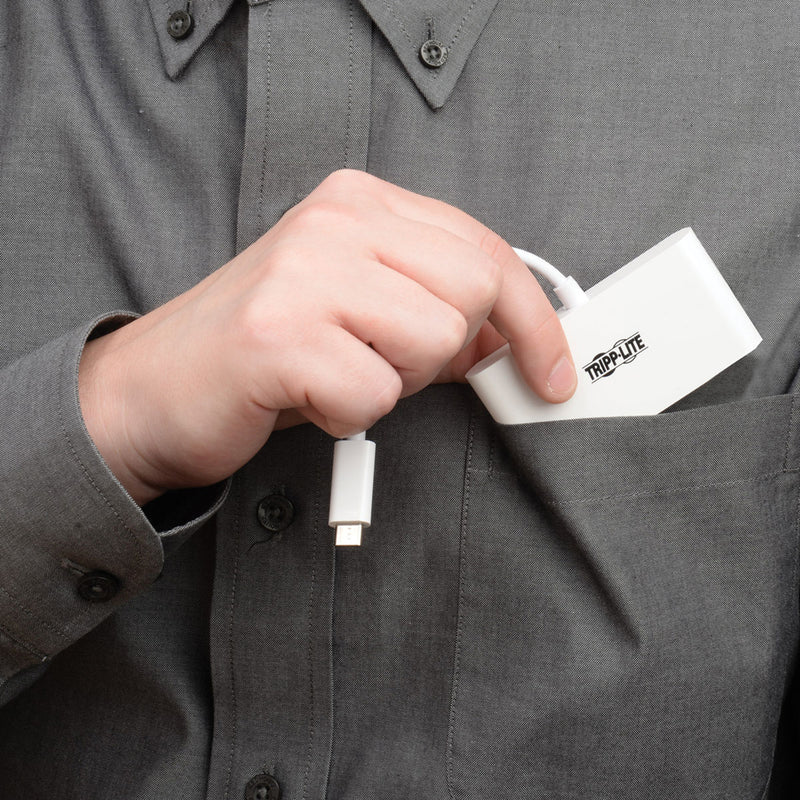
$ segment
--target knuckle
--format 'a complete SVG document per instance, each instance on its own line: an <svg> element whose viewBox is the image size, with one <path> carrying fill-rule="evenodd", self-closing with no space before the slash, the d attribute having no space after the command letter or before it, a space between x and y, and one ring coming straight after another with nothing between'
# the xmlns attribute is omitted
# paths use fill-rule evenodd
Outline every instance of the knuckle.
<svg viewBox="0 0 800 800"><path fill-rule="evenodd" d="M492 259L480 270L476 280L476 291L477 299L480 305L492 305L500 293L503 281L503 272L501 267L497 261Z"/></svg>
<svg viewBox="0 0 800 800"><path fill-rule="evenodd" d="M295 244L290 240L276 243L261 262L241 300L244 313L255 320L264 319L270 321L272 325L283 323L301 308L300 298L294 287L301 285L307 281L309 276L309 264L313 262L313 252L308 249L303 242Z"/></svg>
<svg viewBox="0 0 800 800"><path fill-rule="evenodd" d="M480 248L488 257L480 266L475 281L477 296L482 302L492 304L499 294L503 283L503 265L508 258L511 249L504 239L490 229L486 229L480 244Z"/></svg>
<svg viewBox="0 0 800 800"><path fill-rule="evenodd" d="M353 399L346 411L341 415L347 419L328 420L331 427L330 432L337 436L345 436L368 428L393 410L402 393L403 387L402 380L396 372L386 375L383 381L372 380L369 385L358 386L357 382L350 383L350 390L353 394Z"/></svg>
<svg viewBox="0 0 800 800"><path fill-rule="evenodd" d="M489 256L498 265L503 263L507 257L507 252L510 248L503 238L491 229L486 228L480 241L479 246L481 250Z"/></svg>
<svg viewBox="0 0 800 800"><path fill-rule="evenodd" d="M240 301L231 322L234 333L241 346L249 352L272 353L278 351L285 353L288 347L313 344L318 337L319 320L308 315L309 304L302 308L281 300L287 296L288 288L297 283L295 272L284 271L277 281L279 287L277 293L274 285L268 286L262 283L252 288L248 296ZM302 318L303 324L297 324Z"/></svg>
<svg viewBox="0 0 800 800"><path fill-rule="evenodd" d="M393 410L401 395L403 388L402 380L397 372L393 372L387 379L384 385L378 389L376 393L373 397L372 410L374 417L372 421L373 422L381 418Z"/></svg>
<svg viewBox="0 0 800 800"><path fill-rule="evenodd" d="M324 198L297 209L292 221L293 226L302 234L313 234L322 232L326 234L331 234L339 230L344 226L357 222L358 216L355 208L340 200Z"/></svg>
<svg viewBox="0 0 800 800"><path fill-rule="evenodd" d="M350 193L364 188L368 185L370 177L367 173L357 170L344 168L334 171L325 178L319 186L325 192L329 191L335 194L345 193Z"/></svg>
<svg viewBox="0 0 800 800"><path fill-rule="evenodd" d="M451 307L443 316L438 329L438 341L436 341L436 350L450 356L460 351L464 345L468 334L469 327L466 318L456 309Z"/></svg>

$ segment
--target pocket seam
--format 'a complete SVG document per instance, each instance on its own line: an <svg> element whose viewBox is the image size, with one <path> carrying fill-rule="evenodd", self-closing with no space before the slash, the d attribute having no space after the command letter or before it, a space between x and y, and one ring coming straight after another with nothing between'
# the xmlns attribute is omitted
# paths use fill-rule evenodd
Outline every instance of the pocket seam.
<svg viewBox="0 0 800 800"><path fill-rule="evenodd" d="M787 471L794 468L800 467L800 463L795 467L795 461L800 459L800 444L796 440L798 437L798 430L800 427L800 412L798 412L798 398L799 394L792 394L792 402L789 415L788 428L786 436L786 443L784 465L784 470ZM795 452L793 452L793 443Z"/></svg>
<svg viewBox="0 0 800 800"><path fill-rule="evenodd" d="M456 631L452 670L452 679L446 749L446 785L450 800L455 800L453 752L455 733L455 722L459 691L460 675L460 667L464 619L464 607L467 534L470 499L471 477L474 471L472 465L475 435L476 415L473 407L469 416L463 486L463 495L459 541L458 592Z"/></svg>
<svg viewBox="0 0 800 800"><path fill-rule="evenodd" d="M541 446L563 450L562 458L601 457L598 448L612 446L619 439L622 444L642 439L641 447L657 448L665 435L671 446L667 453L683 457L679 440L690 441L698 433L702 434L700 443L711 457L717 449L722 457L717 463L703 463L699 457L689 457L682 479L674 477L657 482L671 489L704 485L697 482L749 480L772 471L800 469L800 395L784 394L691 409L682 412L615 419L581 420L573 421L578 426L563 433L543 425L541 436L533 431L540 424L517 426L488 425L489 447L487 477L492 479L531 470L533 475L559 459L551 455L534 456ZM707 412L725 410L722 420L745 426L751 431L745 438L764 452L760 457L751 449L740 451L735 439L722 431L708 431L707 426L718 418ZM586 500L625 488L600 480L597 486L582 485L573 495ZM573 435L579 440L594 437L594 429L585 423L600 422L599 439L595 445L577 442L573 453ZM723 466L739 452L743 458L740 468ZM656 490L659 485L653 480L641 490ZM516 428L532 430L517 440ZM568 486L578 479L573 470L568 473ZM638 448L631 443L633 459L640 457ZM628 489L635 493L639 478L629 484ZM508 458L499 459L502 442ZM634 423L631 428L625 424L629 419ZM619 429L609 422L623 425ZM677 416L685 419L676 422Z"/></svg>
<svg viewBox="0 0 800 800"><path fill-rule="evenodd" d="M542 498L544 504L551 507L560 507L584 505L645 497L665 495L671 495L710 488L727 487L768 481L782 475L800 472L800 468L783 469L747 478L742 478L729 481L694 484L683 487L675 487L670 489L635 492L584 498L573 500L558 500Z"/></svg>

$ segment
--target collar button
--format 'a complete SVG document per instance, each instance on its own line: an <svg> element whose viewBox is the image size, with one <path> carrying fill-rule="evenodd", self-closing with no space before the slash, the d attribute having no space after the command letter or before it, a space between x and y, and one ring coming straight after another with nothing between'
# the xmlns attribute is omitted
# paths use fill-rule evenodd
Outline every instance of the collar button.
<svg viewBox="0 0 800 800"><path fill-rule="evenodd" d="M419 52L422 62L427 66L433 68L438 68L444 65L447 59L448 53L447 47L441 43L433 39L429 39L422 44Z"/></svg>
<svg viewBox="0 0 800 800"><path fill-rule="evenodd" d="M185 38L192 32L194 25L194 21L192 15L186 10L179 10L170 14L167 23L167 30L169 34L173 39L180 40Z"/></svg>

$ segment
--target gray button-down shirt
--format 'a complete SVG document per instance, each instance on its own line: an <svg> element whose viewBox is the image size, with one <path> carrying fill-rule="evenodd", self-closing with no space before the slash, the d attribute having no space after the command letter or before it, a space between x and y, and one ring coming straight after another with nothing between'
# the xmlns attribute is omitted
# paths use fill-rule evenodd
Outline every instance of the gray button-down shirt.
<svg viewBox="0 0 800 800"><path fill-rule="evenodd" d="M778 797L794 797L784 765L796 762L796 724L788 700L798 638L800 271L800 5L783 0L756 3L476 0L250 0L48 1L4 3L0 13L0 424L0 794L4 798L239 798L279 786L284 799L517 798L742 798ZM436 386L404 401L371 431L379 449L373 522L360 548L335 551L326 518L332 441L310 425L276 434L228 486L171 494L141 511L117 484L85 434L74 382L80 350L88 332L149 310L191 286L263 233L335 168L357 168L464 208L517 245L537 252L590 286L673 231L691 224L765 338L758 350L665 415L502 427L491 422L466 386ZM258 520L263 499L292 510L276 532ZM176 10L189 10L194 25L183 39L169 35L168 20ZM442 64L430 66L419 49L431 39L445 49Z"/></svg>

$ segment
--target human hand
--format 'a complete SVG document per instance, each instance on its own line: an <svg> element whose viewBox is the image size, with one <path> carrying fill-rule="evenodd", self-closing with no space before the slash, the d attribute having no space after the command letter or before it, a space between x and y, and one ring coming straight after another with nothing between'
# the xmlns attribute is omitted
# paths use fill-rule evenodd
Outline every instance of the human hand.
<svg viewBox="0 0 800 800"><path fill-rule="evenodd" d="M575 391L575 372L559 321L535 279L502 239L468 215L439 201L416 195L361 172L343 171L333 174L250 247L188 291L130 324L86 344L79 372L80 401L87 428L110 468L136 501L142 504L171 488L211 484L230 475L258 451L275 427L307 419L336 437L367 428L392 409L399 398L417 392L433 381L459 381L473 364L508 340L523 375L536 392L551 403L565 400Z"/></svg>

